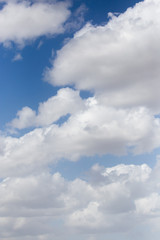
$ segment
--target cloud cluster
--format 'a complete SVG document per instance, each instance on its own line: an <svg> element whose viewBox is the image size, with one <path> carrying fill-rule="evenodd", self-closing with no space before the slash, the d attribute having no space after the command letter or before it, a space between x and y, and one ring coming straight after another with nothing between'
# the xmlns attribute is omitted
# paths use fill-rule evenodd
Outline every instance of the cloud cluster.
<svg viewBox="0 0 160 240"><path fill-rule="evenodd" d="M3 197L0 201L0 230L1 228L0 237L5 240L21 238L31 240L65 239L75 239L75 235L79 235L81 239L89 240L89 235L95 236L95 239L102 239L103 234L107 239L107 236L117 240L119 235L122 234L123 239L133 239L133 233L138 231L137 227L141 227L141 234L136 238L139 240L143 236L147 240L151 240L152 230L152 220L158 224L160 217L160 206L159 202L160 198L160 192L159 177L157 173L159 173L159 169L158 165L152 170L145 164L139 166L131 165L120 165L110 168L105 168L97 164L92 167L88 174L88 180L76 179L72 181L66 181L58 172L52 175L46 172L33 176L9 178L4 179L0 184L0 192ZM144 223L148 226L148 237L145 236L146 229L142 228ZM157 228L154 234L156 240L159 233Z"/></svg>
<svg viewBox="0 0 160 240"><path fill-rule="evenodd" d="M64 23L70 15L70 11L68 9L70 5L65 2L55 2L57 1L47 2L39 1L33 2L23 0L25 1L3 1L5 3L0 11L0 43L3 43L5 45L12 41L20 45L24 45L26 41L31 41L43 35L52 35L64 32L64 28L63 25Z"/></svg>
<svg viewBox="0 0 160 240"><path fill-rule="evenodd" d="M159 102L160 100L159 90L160 86L159 80L160 72L159 66L160 62L160 51L159 47L160 35L159 27L160 29L160 4L159 0L146 0L139 3L133 8L129 8L125 13L118 16L113 15L111 20L104 26L95 26L88 24L78 32L75 35L57 54L57 58L53 62L53 68L47 71L46 78L51 84L60 86L73 85L80 90L89 90L94 92L100 98L102 102L108 105L118 107L122 107L145 106L150 108L156 113L160 112Z"/></svg>
<svg viewBox="0 0 160 240"><path fill-rule="evenodd" d="M26 106L17 113L17 117L8 124L12 130L17 129L34 128L27 133L20 137L6 136L0 136L0 192L1 196L0 201L0 238L6 240L12 239L37 240L103 240L110 239L114 240L153 239L158 240L160 235L159 227L160 215L160 187L159 180L160 166L159 161L153 170L145 164L140 166L130 165L120 165L110 168L105 168L98 165L94 165L85 179L66 180L59 173L51 174L54 164L62 159L75 161L84 156L92 156L97 155L112 154L127 154L129 150L136 154L150 152L154 149L160 147L160 119L154 115L160 113L159 100L159 78L160 74L159 65L160 56L159 51L160 4L158 0L145 0L117 17L113 15L111 20L104 26L95 26L88 24L83 28L59 51L51 69L47 70L46 77L51 84L60 86L73 85L75 89L67 87L59 90L56 95L39 105L37 112ZM0 11L0 42L13 41L20 44L39 36L63 32L63 24L69 15L68 5L64 2L38 1L27 3L27 1L5 1L6 3ZM80 97L80 90L92 90L93 96L86 99ZM60 124L61 117L68 116L67 120Z"/></svg>
<svg viewBox="0 0 160 240"><path fill-rule="evenodd" d="M69 41L57 54L57 58L55 59L53 69L48 70L46 74L52 84L63 85L74 84L76 89L83 90L89 90L94 92L94 96L87 99L82 99L79 95L78 91L67 88L62 89L54 96L47 101L40 104L37 112L28 107L25 107L17 113L17 117L10 123L11 128L22 129L28 127L40 127L19 138L5 138L5 147L0 160L3 164L2 171L5 175L13 161L15 168L27 163L29 154L30 167L35 164L41 166L58 160L64 158L75 160L83 156L91 156L95 154L126 154L129 148L135 153L140 153L149 152L160 146L160 120L153 115L159 112L159 78L160 74L159 69L159 33L155 36L154 34L160 25L159 18L160 5L158 0L146 0L129 9L123 14L114 17L104 26L97 26L87 25L75 34L74 38ZM71 114L69 118L65 123L60 126L55 122L67 114Z"/></svg>
<svg viewBox="0 0 160 240"><path fill-rule="evenodd" d="M47 126L36 128L23 136L19 138L13 137L9 137L1 138L4 146L0 158L1 167L0 172L3 176L21 174L25 174L42 168L50 163L53 163L63 158L74 161L83 156L92 156L96 154L102 155L107 153L118 155L126 154L129 150L137 154L146 152L150 152L154 149L160 146L160 118L154 118L148 109L141 107L129 109L118 109L99 104L95 97L93 97L83 100L79 97L78 92L68 88L66 89L61 89L57 95L40 105L38 114L36 117L34 110L25 107L19 114L19 118L13 120L11 124L19 129L23 127L34 125L36 121ZM56 121L62 116L67 113L71 113L69 119L62 124L49 124L53 121Z"/></svg>

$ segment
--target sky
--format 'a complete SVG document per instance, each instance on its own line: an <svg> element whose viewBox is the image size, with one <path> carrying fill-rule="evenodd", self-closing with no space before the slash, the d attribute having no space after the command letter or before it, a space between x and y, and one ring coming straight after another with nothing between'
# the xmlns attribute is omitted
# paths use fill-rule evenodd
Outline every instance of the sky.
<svg viewBox="0 0 160 240"><path fill-rule="evenodd" d="M122 1L116 0L68 0L64 1L48 0L0 0L0 239L5 240L124 240L142 239L149 240L159 240L160 236L159 224L160 220L160 99L159 91L160 85L160 50L159 46L160 36L160 0L126 0Z"/></svg>

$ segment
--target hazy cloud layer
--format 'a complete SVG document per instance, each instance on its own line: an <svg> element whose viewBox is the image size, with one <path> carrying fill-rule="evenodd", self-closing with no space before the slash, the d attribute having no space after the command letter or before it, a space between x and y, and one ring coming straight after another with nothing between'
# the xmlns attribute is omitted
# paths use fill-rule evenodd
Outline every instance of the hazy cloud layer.
<svg viewBox="0 0 160 240"><path fill-rule="evenodd" d="M68 9L69 5L65 2L58 2L54 1L50 2L37 1L32 3L32 5L30 1L7 1L6 3L0 11L0 42L5 44L7 46L8 42L12 41L23 46L27 40L31 41L43 35L52 35L64 32L64 28L63 25L64 23L70 15L70 11Z"/></svg>

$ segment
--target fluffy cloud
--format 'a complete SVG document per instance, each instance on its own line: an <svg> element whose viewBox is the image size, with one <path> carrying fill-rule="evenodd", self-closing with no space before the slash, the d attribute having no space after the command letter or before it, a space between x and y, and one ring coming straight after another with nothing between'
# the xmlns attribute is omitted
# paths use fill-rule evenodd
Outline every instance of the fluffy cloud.
<svg viewBox="0 0 160 240"><path fill-rule="evenodd" d="M130 107L143 105L152 109L155 113L160 112L159 103L160 99L159 90L159 80L160 72L159 68L160 60L160 52L159 48L160 34L160 4L159 0L146 0L139 3L134 7L128 9L125 13L118 16L112 16L112 19L104 26L94 26L88 23L85 27L75 34L74 38L69 41L58 53L56 58L53 63L53 68L47 71L46 78L51 84L61 86L74 84L77 89L94 91L103 103L111 106L126 107Z"/></svg>
<svg viewBox="0 0 160 240"><path fill-rule="evenodd" d="M36 127L41 126L46 126L51 124L59 119L59 118L68 114L72 114L83 109L84 105L83 101L80 97L78 91L75 91L69 88L64 88L66 89L60 89L57 94L57 95L50 98L45 102L39 104L39 106L37 116L35 111L28 107L25 107L17 113L17 118L13 119L11 123L9 123L9 126L14 128L21 129L36 126Z"/></svg>
<svg viewBox="0 0 160 240"><path fill-rule="evenodd" d="M143 224L147 225L149 233L145 239L150 240L153 228L151 221L158 222L160 217L159 192L160 191L159 180L155 172L159 171L159 167L152 170L145 164L139 166L131 165L120 165L110 168L105 168L98 165L93 166L88 175L88 180L76 179L72 181L66 181L58 172L52 175L46 172L36 175L31 175L26 177L14 178L9 178L3 179L0 184L0 194L4 197L0 199L0 229L1 227L0 237L6 240L11 239L21 238L31 240L35 239L39 240L41 239L45 240L50 239L75 239L75 235L79 235L81 239L89 239L88 234L92 234L97 239L103 239L102 236L106 238L110 236L117 240L120 233L126 239L132 239L135 229L141 226L141 232L140 236L136 235L138 240L145 236L146 229L143 228ZM159 236L159 230L157 229L153 236Z"/></svg>
<svg viewBox="0 0 160 240"><path fill-rule="evenodd" d="M65 2L43 2L39 1L31 3L30 1L7 1L4 5L0 11L0 42L6 44L11 41L13 41L18 44L22 45L28 40L32 40L43 35L52 35L64 32L63 23L66 21L70 14L70 12L68 9L69 5Z"/></svg>
<svg viewBox="0 0 160 240"><path fill-rule="evenodd" d="M0 157L0 165L1 163L0 174L3 176L11 176L27 174L33 171L38 171L44 169L42 168L63 158L74 161L83 156L92 156L96 154L109 154L107 153L118 155L126 154L129 149L134 153L138 154L146 152L150 152L154 149L160 147L160 121L158 118L154 118L150 112L145 108L124 109L108 108L98 103L94 97L84 100L82 110L75 111L69 118L67 121L60 125L52 124L46 127L37 128L19 138L9 137L5 137L1 139L2 145L3 146ZM72 90L66 89L68 90L62 90L54 99L57 103L59 100L60 93L66 92L71 93L80 101L78 94ZM19 123L26 124L25 118L26 114L28 122L32 122L32 119L27 117L32 115L27 113L23 111L23 118L18 119ZM59 107L58 118L61 111ZM49 120L52 119L49 114ZM47 121L47 113L46 115L46 123Z"/></svg>

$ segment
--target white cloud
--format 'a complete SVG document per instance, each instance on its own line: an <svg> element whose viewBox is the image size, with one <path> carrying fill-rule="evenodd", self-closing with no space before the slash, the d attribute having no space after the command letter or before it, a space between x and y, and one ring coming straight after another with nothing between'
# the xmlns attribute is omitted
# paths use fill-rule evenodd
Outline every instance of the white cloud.
<svg viewBox="0 0 160 240"><path fill-rule="evenodd" d="M71 13L68 9L69 5L65 2L34 2L32 5L30 1L7 1L6 3L0 11L0 42L6 44L11 41L12 41L20 45L26 44L24 43L29 40L33 40L43 35L52 35L64 32L64 28L63 25Z"/></svg>
<svg viewBox="0 0 160 240"><path fill-rule="evenodd" d="M102 155L107 153L118 155L126 154L129 151L138 154L146 152L150 152L154 149L160 147L160 119L154 118L146 108L122 109L108 108L105 106L99 105L95 98L84 100L84 105L85 107L80 110L76 111L76 102L80 100L76 92L72 90L66 89L61 92L55 97L56 103L61 102L60 97L61 93L68 91L67 92L75 97L76 101L73 110L75 111L66 122L59 126L56 124L52 124L46 127L38 128L31 131L20 138L6 137L2 138L3 148L0 158L0 165L1 163L0 173L3 176L11 176L27 174L33 171L39 171L49 164L57 161L63 158L73 161L77 160L83 156L92 156L96 154ZM29 122L36 118L32 110L27 108L22 111L22 114L18 120L11 123L20 124L19 128L22 127ZM42 112L46 111L50 106L47 101L43 106L44 108ZM47 114L45 114L44 123L51 120L53 121L52 115L47 119ZM59 108L58 117L61 115L61 108ZM70 109L70 101L67 110Z"/></svg>
<svg viewBox="0 0 160 240"><path fill-rule="evenodd" d="M13 61L19 61L23 59L22 55L19 53L17 54L16 54L12 60Z"/></svg>
<svg viewBox="0 0 160 240"><path fill-rule="evenodd" d="M106 26L96 26L88 25L76 34L74 38L59 51L52 70L48 72L51 78L50 81L54 84L61 84L59 85L74 83L78 89L87 89L95 91L95 96L86 100L81 99L78 92L68 88L59 90L57 95L40 104L37 112L27 107L25 107L17 113L17 117L10 124L11 127L21 129L28 127L43 127L36 129L20 138L5 138L6 149L1 157L2 167L1 172L11 174L9 168L14 168L21 172L30 171L36 163L40 168L49 163L54 162L62 158L66 158L70 160L75 160L83 156L91 156L95 154L126 154L129 147L135 153L140 153L149 152L160 146L160 122L159 118L155 118L152 110L157 109L159 95L158 91L159 77L159 68L157 67L159 56L156 42L159 35L155 38L151 31L156 29L160 23L158 14L160 9L159 2L150 0L139 3L132 9L128 9L125 13L113 18ZM52 123L69 113L71 118L61 126ZM26 165L28 161L28 154L31 165L22 170L20 166ZM156 69L153 70L153 60L155 60L155 65ZM153 17L150 14L155 10ZM147 94L142 92L147 90ZM152 74L156 76L154 79ZM8 160L3 161L4 158Z"/></svg>
<svg viewBox="0 0 160 240"><path fill-rule="evenodd" d="M49 125L58 120L59 118L68 114L72 114L83 109L84 108L84 104L82 99L81 99L79 95L79 91L75 91L69 88L63 88L65 89L60 89L57 94L57 95L50 98L45 102L39 104L38 110L38 114L30 108L29 107L25 107L17 113L17 118L13 119L11 123L9 123L9 126L14 128L21 129L28 127L32 127L45 126Z"/></svg>
<svg viewBox="0 0 160 240"><path fill-rule="evenodd" d="M133 239L135 229L141 227L141 235L136 237L138 240L145 234L146 230L143 226L143 224L147 225L149 235L144 239L151 240L152 231L154 230L152 220L155 227L160 218L159 203L160 194L159 196L160 185L158 188L159 180L154 173L156 168L152 170L145 164L139 166L131 165L120 165L110 168L101 167L97 165L92 167L87 177L93 176L87 180L76 179L72 181L66 181L58 172L52 175L47 172L42 172L41 174L22 177L9 178L3 179L0 184L0 193L2 197L0 200L0 229L1 227L0 237L6 240L21 238L28 240L53 239L82 239L87 240L89 234L93 234L94 239L104 239L109 236L113 239L117 240L120 233L124 239ZM153 234L159 236L159 227ZM99 174L99 180L96 179Z"/></svg>
<svg viewBox="0 0 160 240"><path fill-rule="evenodd" d="M145 215L151 215L156 216L160 214L160 195L157 193L152 193L151 195L145 198L138 199L136 202L136 205L137 211Z"/></svg>
<svg viewBox="0 0 160 240"><path fill-rule="evenodd" d="M85 27L75 34L74 38L69 41L58 53L56 58L53 63L54 67L46 72L46 79L52 84L62 86L74 84L77 89L82 90L93 90L103 103L111 106L126 107L140 106L141 105L151 108L155 113L160 112L159 103L160 99L159 90L159 80L160 72L159 68L160 60L160 53L159 46L160 36L159 32L160 20L160 4L159 0L147 0L139 3L134 7L127 10L124 14L120 14L118 17L114 16L105 26L94 26L88 23Z"/></svg>

